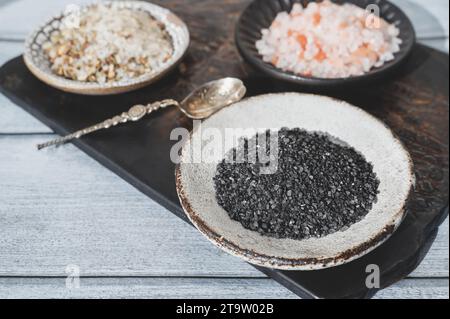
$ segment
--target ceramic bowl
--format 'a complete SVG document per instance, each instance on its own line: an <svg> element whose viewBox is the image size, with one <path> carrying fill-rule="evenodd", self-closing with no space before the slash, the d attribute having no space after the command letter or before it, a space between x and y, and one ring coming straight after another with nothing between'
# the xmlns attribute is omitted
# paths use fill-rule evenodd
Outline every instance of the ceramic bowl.
<svg viewBox="0 0 450 319"><path fill-rule="evenodd" d="M289 270L313 270L336 266L349 262L368 253L380 245L391 236L401 223L406 213L406 205L414 184L413 166L409 154L402 144L382 122L360 109L344 102L321 96L293 93L264 95L248 99L222 110L203 122L200 128L194 130L182 149L180 162L176 171L176 181L179 198L185 213L200 232L216 245L231 254L240 257L253 264L265 267ZM196 153L194 145L198 146L202 136L210 128L225 135L228 128L239 128L243 133L240 137L251 137L254 133L245 133L248 127L262 133L269 129L276 131L283 127L301 128L311 132L325 132L352 146L373 164L375 172L380 181L378 200L369 212L361 221L354 224L345 231L339 231L323 237L300 240L271 238L244 228L239 222L232 220L224 209L217 204L213 179L219 159L215 162L195 159L192 154ZM213 143L213 145L222 144L223 148L219 150L224 154L230 150L226 148L226 143Z"/></svg>

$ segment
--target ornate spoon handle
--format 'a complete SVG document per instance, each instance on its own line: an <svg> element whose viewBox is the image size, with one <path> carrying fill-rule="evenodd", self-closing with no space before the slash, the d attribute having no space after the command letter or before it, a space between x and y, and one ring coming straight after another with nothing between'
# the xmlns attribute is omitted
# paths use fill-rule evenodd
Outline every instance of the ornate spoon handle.
<svg viewBox="0 0 450 319"><path fill-rule="evenodd" d="M51 146L58 146L73 140L102 129L107 129L122 123L138 121L146 115L151 113L161 108L164 108L168 106L177 106L180 104L174 100L169 99L158 102L153 103L146 105L136 105L130 108L128 111L114 117L106 120L100 123L94 125L75 132L66 136L58 138L48 142L37 145L38 150Z"/></svg>

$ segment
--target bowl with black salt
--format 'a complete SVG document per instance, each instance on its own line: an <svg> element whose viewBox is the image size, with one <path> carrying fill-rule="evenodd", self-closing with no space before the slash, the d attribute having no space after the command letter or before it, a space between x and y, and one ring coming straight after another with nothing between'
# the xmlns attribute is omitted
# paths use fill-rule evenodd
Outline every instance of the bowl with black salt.
<svg viewBox="0 0 450 319"><path fill-rule="evenodd" d="M177 191L183 208L192 223L213 243L228 252L259 266L289 270L315 270L347 263L373 250L387 240L398 227L406 214L405 208L414 184L412 162L408 153L401 143L383 123L362 110L344 102L321 96L291 93L255 96L222 110L205 121L193 132L181 151L181 160L176 172Z"/></svg>

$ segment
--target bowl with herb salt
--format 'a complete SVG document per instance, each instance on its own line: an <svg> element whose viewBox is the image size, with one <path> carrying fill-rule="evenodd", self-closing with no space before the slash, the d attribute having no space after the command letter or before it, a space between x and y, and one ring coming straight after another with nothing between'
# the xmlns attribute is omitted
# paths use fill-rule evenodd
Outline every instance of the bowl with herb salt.
<svg viewBox="0 0 450 319"><path fill-rule="evenodd" d="M177 66L187 51L190 40L189 32L185 23L168 9L143 1L106 1L82 6L72 6L48 20L28 37L25 44L24 61L31 72L42 81L49 85L67 92L89 95L98 95L117 94L135 90L155 82Z"/></svg>
<svg viewBox="0 0 450 319"><path fill-rule="evenodd" d="M368 253L388 239L398 227L406 214L406 206L414 185L413 165L410 156L402 144L383 123L362 110L347 103L322 96L293 93L283 93L253 97L222 110L196 127L183 147L180 162L176 171L177 191L184 211L198 230L217 246L256 265L287 270L315 270L344 264Z"/></svg>

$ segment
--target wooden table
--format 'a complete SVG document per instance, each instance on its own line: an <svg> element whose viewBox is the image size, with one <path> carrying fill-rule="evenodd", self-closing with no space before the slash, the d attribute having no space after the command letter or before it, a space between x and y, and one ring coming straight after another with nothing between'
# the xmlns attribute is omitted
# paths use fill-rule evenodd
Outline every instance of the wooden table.
<svg viewBox="0 0 450 319"><path fill-rule="evenodd" d="M53 137L51 131L0 94L0 298L84 298L88 297L109 298L297 298L294 294L237 258L227 255L210 244L195 230L140 193L128 184L71 145L55 150L36 152L35 144ZM379 293L378 298L449 298L449 241L447 220L441 228L437 239L423 262L407 279ZM0 0L0 64L21 53L25 36L34 26L51 13L57 12L67 4L88 2L69 0ZM395 0L398 5L404 9L414 22L420 42L448 52L448 0L419 1ZM71 265L78 267L81 276L79 289L67 289L65 284Z"/></svg>

